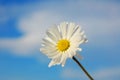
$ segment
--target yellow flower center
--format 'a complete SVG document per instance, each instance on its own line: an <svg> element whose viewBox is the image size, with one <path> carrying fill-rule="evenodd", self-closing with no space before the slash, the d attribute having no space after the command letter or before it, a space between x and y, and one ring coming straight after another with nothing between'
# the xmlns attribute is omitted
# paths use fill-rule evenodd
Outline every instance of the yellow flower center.
<svg viewBox="0 0 120 80"><path fill-rule="evenodd" d="M64 39L63 40L59 40L57 44L57 48L59 51L63 51L62 52L67 50L70 46L70 44L68 40Z"/></svg>

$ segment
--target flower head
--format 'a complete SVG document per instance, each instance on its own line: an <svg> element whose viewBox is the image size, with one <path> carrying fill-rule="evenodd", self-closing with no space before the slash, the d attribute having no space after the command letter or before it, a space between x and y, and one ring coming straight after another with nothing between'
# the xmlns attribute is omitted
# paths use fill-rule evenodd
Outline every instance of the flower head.
<svg viewBox="0 0 120 80"><path fill-rule="evenodd" d="M40 51L46 55L50 58L52 59L50 63L49 62L49 67L53 66L51 65L62 64L60 65L64 66L67 58L71 58L77 54L76 51L81 51L81 48L79 48L79 45L83 43L87 42L86 36L84 35L84 31L82 31L80 26L78 25L73 24L75 23L70 23L64 22L59 25L56 25L49 29L48 30L46 33L47 33L47 36L43 39L42 46L40 49Z"/></svg>

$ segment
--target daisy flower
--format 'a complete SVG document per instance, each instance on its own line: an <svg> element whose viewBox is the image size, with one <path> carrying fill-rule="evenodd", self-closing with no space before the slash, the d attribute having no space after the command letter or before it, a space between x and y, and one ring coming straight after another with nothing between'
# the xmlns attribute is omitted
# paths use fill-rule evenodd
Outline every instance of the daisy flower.
<svg viewBox="0 0 120 80"><path fill-rule="evenodd" d="M64 22L58 25L56 25L47 30L46 34L47 34L45 38L43 38L42 43L40 50L43 53L47 56L48 56L48 58L52 59L48 66L50 67L57 64L61 64L63 68L63 66L64 66L67 59L68 58L73 58L73 55L74 57L77 53L78 55L77 51L81 51L82 49L78 46L80 46L80 44L87 42L86 35L85 37L84 31L82 31L80 26L75 24L76 23L72 23Z"/></svg>

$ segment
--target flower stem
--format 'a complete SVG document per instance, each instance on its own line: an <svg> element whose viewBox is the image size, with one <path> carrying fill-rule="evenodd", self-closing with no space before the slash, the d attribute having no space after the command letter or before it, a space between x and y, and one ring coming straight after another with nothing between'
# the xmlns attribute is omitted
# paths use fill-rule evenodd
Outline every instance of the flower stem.
<svg viewBox="0 0 120 80"><path fill-rule="evenodd" d="M88 77L90 80L94 80L90 75L85 69L79 61L73 56L73 59L79 66L84 72Z"/></svg>

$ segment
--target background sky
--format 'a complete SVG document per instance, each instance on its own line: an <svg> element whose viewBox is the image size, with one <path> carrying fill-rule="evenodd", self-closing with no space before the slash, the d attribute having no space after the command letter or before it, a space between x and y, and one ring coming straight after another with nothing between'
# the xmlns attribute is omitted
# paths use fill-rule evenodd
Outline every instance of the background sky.
<svg viewBox="0 0 120 80"><path fill-rule="evenodd" d="M55 24L58 24L64 21L70 22L74 22L77 24L81 25L82 27L85 31L89 42L86 44L81 45L83 51L78 54L81 54L84 58L83 60L79 60L87 70L93 77L96 80L120 80L120 24L120 1L118 0L58 0L4 0L0 0L0 80L59 80L89 80L86 76L73 60L69 59L67 61L65 65L65 67L58 66L54 66L50 68L48 68L48 64L51 60L49 59L39 51L41 38L42 39L44 37L46 29L50 27Z"/></svg>

